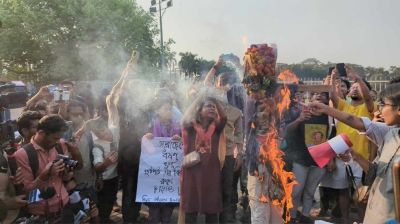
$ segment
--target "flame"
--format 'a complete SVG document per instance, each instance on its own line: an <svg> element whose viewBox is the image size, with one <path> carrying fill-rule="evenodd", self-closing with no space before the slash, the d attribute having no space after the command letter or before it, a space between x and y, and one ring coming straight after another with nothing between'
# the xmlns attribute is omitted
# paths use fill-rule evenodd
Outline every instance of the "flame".
<svg viewBox="0 0 400 224"><path fill-rule="evenodd" d="M294 73L289 70L285 70L278 75L278 79L281 83L286 84L297 84L299 83L299 79Z"/></svg>
<svg viewBox="0 0 400 224"><path fill-rule="evenodd" d="M294 185L297 184L294 174L285 170L284 168L285 164L283 157L284 153L279 148L279 133L276 121L280 120L287 109L289 109L290 103L290 90L286 84L289 83L298 83L299 80L296 75L287 70L278 75L278 79L283 81L284 85L277 91L278 94L272 99L267 99L267 101L274 101L277 111L270 108L264 110L270 113L269 121L270 126L265 136L264 144L261 145L259 157L260 161L272 170L272 175L271 179L273 183L274 191L276 197L268 197L262 193L259 201L267 203L270 200L272 204L284 208L286 208L284 216L286 221L290 220L290 211L293 207L292 197L292 193ZM263 183L268 184L263 180L259 180Z"/></svg>
<svg viewBox="0 0 400 224"><path fill-rule="evenodd" d="M288 85L284 85L280 90L279 93L280 93L279 97L280 99L280 103L277 104L278 113L280 118L282 118L284 111L289 109L290 103L291 103L290 94L291 96L290 89L286 86Z"/></svg>

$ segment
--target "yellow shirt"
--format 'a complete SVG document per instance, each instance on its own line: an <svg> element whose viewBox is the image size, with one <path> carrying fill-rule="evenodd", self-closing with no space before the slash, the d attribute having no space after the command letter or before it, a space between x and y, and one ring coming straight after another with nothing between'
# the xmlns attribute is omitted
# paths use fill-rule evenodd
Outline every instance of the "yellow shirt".
<svg viewBox="0 0 400 224"><path fill-rule="evenodd" d="M349 137L353 145L353 149L360 154L366 159L368 160L369 156L369 141L365 135L360 135L358 131L343 123L338 121L336 126L337 130L337 134L346 133ZM353 106L344 100L340 98L337 109L341 111L345 112L358 117L367 117L372 119L374 113L369 113L367 107L365 103L357 106Z"/></svg>

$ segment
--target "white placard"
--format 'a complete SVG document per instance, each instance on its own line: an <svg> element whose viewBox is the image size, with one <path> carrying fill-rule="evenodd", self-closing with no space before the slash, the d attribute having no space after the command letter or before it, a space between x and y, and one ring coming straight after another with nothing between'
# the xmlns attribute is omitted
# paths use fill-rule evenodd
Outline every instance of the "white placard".
<svg viewBox="0 0 400 224"><path fill-rule="evenodd" d="M149 141L147 138L142 138L142 149L140 159L137 191L136 198L136 202L143 202L174 203L179 202L180 197L179 184L179 178L183 156L183 146L181 141L172 141L171 138L165 138L157 137Z"/></svg>

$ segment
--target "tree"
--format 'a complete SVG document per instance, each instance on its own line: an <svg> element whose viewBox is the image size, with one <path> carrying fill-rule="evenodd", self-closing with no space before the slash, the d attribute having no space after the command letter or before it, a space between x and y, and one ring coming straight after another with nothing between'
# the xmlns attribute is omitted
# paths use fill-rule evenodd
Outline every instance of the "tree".
<svg viewBox="0 0 400 224"><path fill-rule="evenodd" d="M182 52L178 54L181 58L178 64L181 70L184 74L185 78L191 78L196 72L196 59L197 55L190 52Z"/></svg>
<svg viewBox="0 0 400 224"><path fill-rule="evenodd" d="M40 81L60 80L66 77L76 80L85 79L114 79L128 59L133 48L141 53L141 62L145 68L156 71L160 56L160 50L154 41L157 34L156 23L150 15L137 5L134 0L79 0L57 1L35 0L26 1L18 0L3 0L0 4L0 20L2 24L0 39L0 57L2 61L2 69L6 70L9 75L16 75L24 79Z"/></svg>

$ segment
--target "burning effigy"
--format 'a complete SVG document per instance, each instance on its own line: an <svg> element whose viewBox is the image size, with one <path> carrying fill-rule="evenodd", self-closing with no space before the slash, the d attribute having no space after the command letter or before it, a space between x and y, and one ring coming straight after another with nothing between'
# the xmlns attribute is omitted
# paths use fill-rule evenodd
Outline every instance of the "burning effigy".
<svg viewBox="0 0 400 224"><path fill-rule="evenodd" d="M244 57L244 63L245 67L243 81L245 87L250 101L253 101L253 109L246 116L252 117L247 123L249 129L246 141L246 152L247 164L250 174L258 177L262 190L259 201L263 203L267 203L282 208L283 212L283 219L287 222L290 218L290 210L293 206L291 197L293 187L296 183L294 179L294 174L284 169L285 163L283 157L284 153L279 149L280 141L280 125L284 112L288 110L291 102L290 97L291 92L288 84L297 84L299 80L294 74L289 71L285 71L278 75L276 71L277 49L276 45L262 44L252 45L247 50Z"/></svg>

